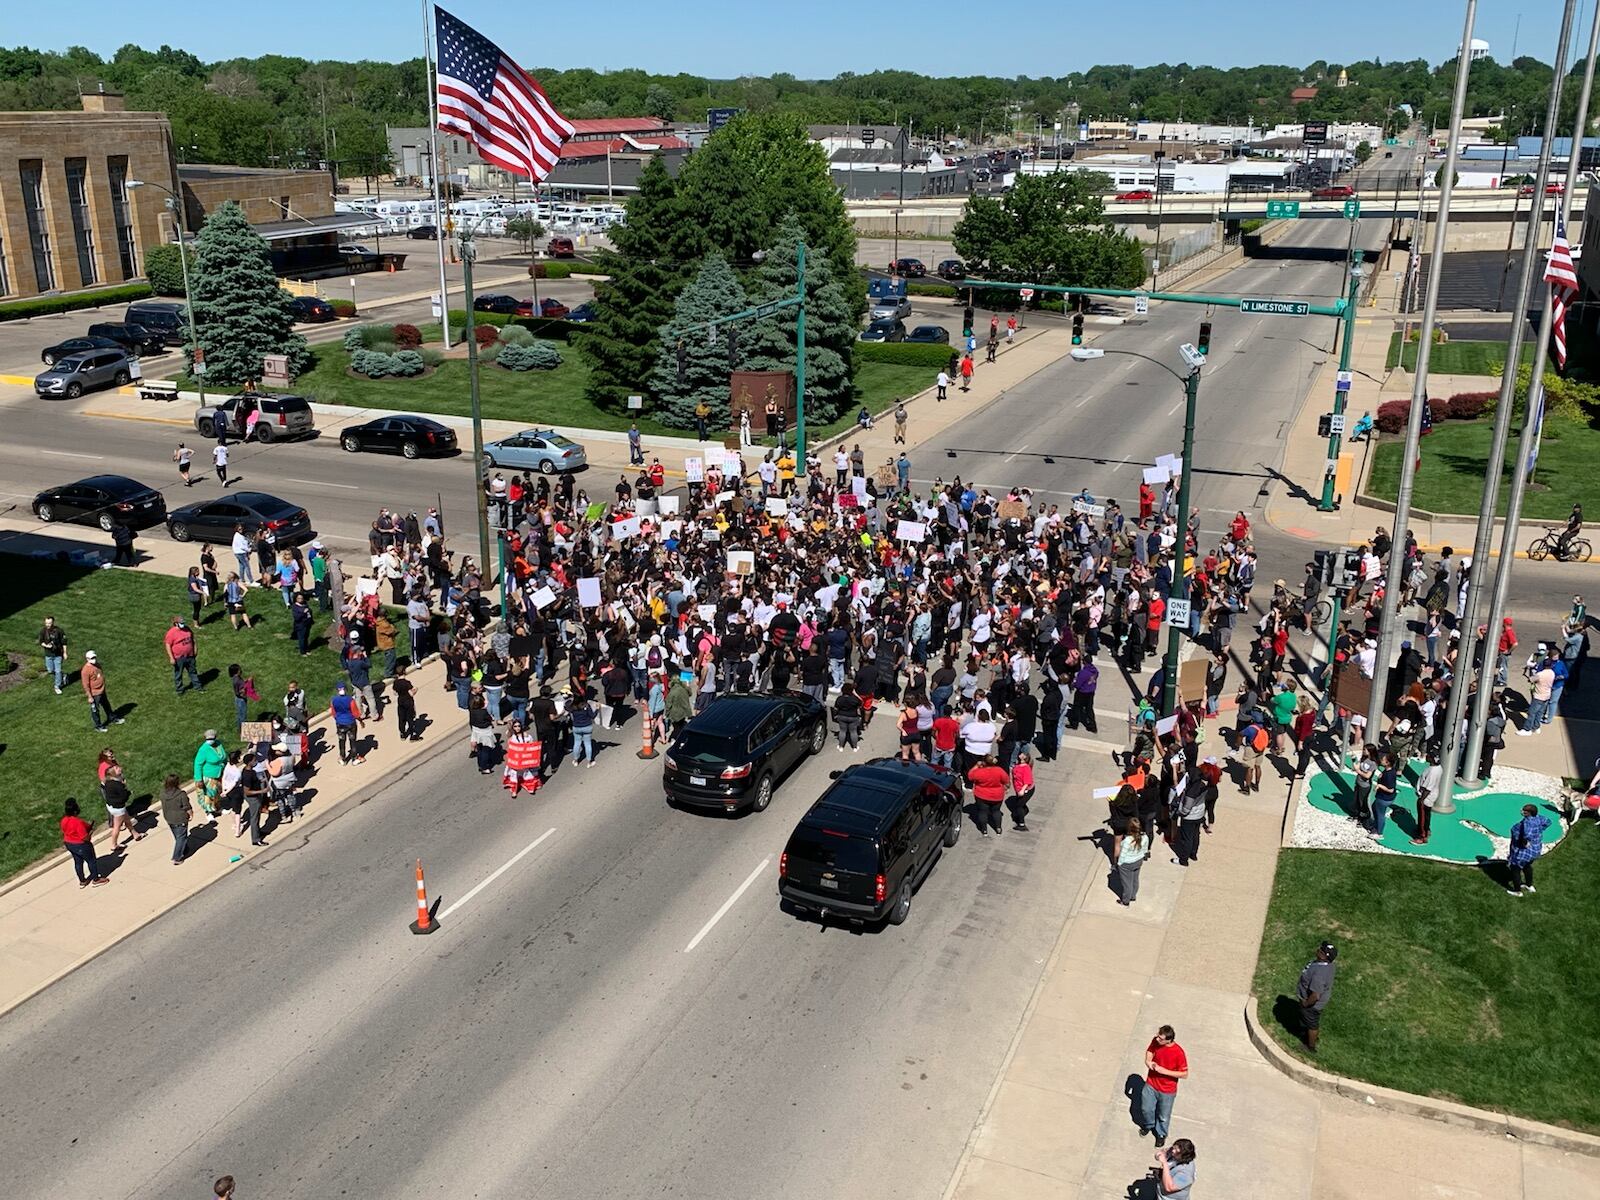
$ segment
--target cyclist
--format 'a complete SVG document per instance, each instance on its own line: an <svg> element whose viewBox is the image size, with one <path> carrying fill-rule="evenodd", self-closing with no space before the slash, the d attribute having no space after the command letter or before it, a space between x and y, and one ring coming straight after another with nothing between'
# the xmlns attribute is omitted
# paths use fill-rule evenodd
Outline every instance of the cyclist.
<svg viewBox="0 0 1600 1200"><path fill-rule="evenodd" d="M1574 503L1565 528L1558 536L1555 549L1556 556L1560 559L1565 559L1568 554L1571 542L1581 531L1583 521L1581 503Z"/></svg>

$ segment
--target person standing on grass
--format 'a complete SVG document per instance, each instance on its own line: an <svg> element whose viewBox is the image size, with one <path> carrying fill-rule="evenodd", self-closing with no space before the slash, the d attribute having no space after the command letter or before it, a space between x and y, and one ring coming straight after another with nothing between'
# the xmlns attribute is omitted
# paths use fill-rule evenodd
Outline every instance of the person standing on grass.
<svg viewBox="0 0 1600 1200"><path fill-rule="evenodd" d="M109 732L108 722L120 725L125 723L124 719L115 715L107 694L105 675L99 664L96 651L90 650L85 653L85 662L80 671L80 683L88 703L92 723L96 732Z"/></svg>
<svg viewBox="0 0 1600 1200"><path fill-rule="evenodd" d="M1534 804L1525 804L1522 809L1522 818L1511 828L1507 864L1509 874L1508 895L1514 897L1535 893L1533 865L1542 852L1543 833L1552 825L1550 818L1540 813Z"/></svg>
<svg viewBox="0 0 1600 1200"><path fill-rule="evenodd" d="M191 619L196 628L201 623L202 611L207 599L206 585L199 566L195 565L188 568L185 584L185 594L191 608Z"/></svg>
<svg viewBox="0 0 1600 1200"><path fill-rule="evenodd" d="M1140 871L1145 860L1150 855L1152 838L1145 831L1138 818L1134 816L1128 819L1123 831L1114 839L1112 857L1116 867L1119 893L1118 903L1123 906L1129 906L1135 902L1139 889ZM1126 793L1131 789L1124 787L1121 792Z"/></svg>
<svg viewBox="0 0 1600 1200"><path fill-rule="evenodd" d="M335 723L341 764L365 763L365 758L359 751L359 731L365 720L363 712L354 697L350 695L346 684L340 683L336 687L329 711Z"/></svg>
<svg viewBox="0 0 1600 1200"><path fill-rule="evenodd" d="M1296 993L1299 1002L1303 1042L1313 1054L1317 1053L1322 1013L1331 996L1335 980L1335 961L1339 952L1331 942L1325 941L1318 946L1315 957L1302 971L1297 982Z"/></svg>
<svg viewBox="0 0 1600 1200"><path fill-rule="evenodd" d="M1169 1025L1162 1025L1146 1048L1144 1057L1147 1073L1140 1095L1141 1136L1153 1134L1157 1148L1165 1146L1179 1081L1188 1077L1189 1069L1185 1052L1177 1042L1174 1029Z"/></svg>
<svg viewBox="0 0 1600 1200"><path fill-rule="evenodd" d="M167 824L174 838L174 846L172 854L172 866L181 865L186 855L192 811L188 795L181 787L177 773L169 773L164 780L159 802L163 819Z"/></svg>
<svg viewBox="0 0 1600 1200"><path fill-rule="evenodd" d="M38 643L43 653L45 673L50 676L53 682L55 694L62 695L64 680L64 655L67 638L64 630L56 622L54 616L46 616L38 638Z"/></svg>
<svg viewBox="0 0 1600 1200"><path fill-rule="evenodd" d="M299 593L294 598L290 611L292 636L294 637L298 653L303 656L309 653L309 644L314 618L305 593ZM393 653L392 647L390 651L391 657Z"/></svg>
<svg viewBox="0 0 1600 1200"><path fill-rule="evenodd" d="M72 858L80 889L104 884L110 881L100 871L92 840L92 823L83 819L77 801L70 797L65 800L60 825L64 847Z"/></svg>
<svg viewBox="0 0 1600 1200"><path fill-rule="evenodd" d="M164 647L173 671L175 693L181 696L185 690L185 674L188 678L190 687L197 692L204 691L196 666L196 645L194 635L187 622L181 618L174 618L164 637Z"/></svg>

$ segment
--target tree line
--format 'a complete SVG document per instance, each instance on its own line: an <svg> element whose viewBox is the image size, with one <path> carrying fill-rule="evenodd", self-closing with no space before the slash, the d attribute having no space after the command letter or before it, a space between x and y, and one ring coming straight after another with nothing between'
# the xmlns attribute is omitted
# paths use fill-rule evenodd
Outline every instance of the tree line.
<svg viewBox="0 0 1600 1200"><path fill-rule="evenodd" d="M935 78L908 71L847 72L828 80L802 80L786 73L719 80L687 73L665 75L636 70L552 69L529 65L563 113L576 118L652 115L665 119L703 120L709 107L791 114L808 123L906 125L919 133L971 140L994 134L1028 136L1042 125L1049 138L1055 123L1106 117L1265 126L1310 118L1373 123L1394 131L1408 125L1407 108L1429 128L1446 124L1455 72L1454 60L1433 67L1422 59L1387 62L1374 59L1342 64L1318 60L1301 67L1275 64L1225 69L1184 63L1145 66L1107 65L1055 78L974 76ZM126 93L128 108L168 112L182 160L257 166L339 163L346 177L387 169L385 125L425 126L429 102L423 60L340 62L270 54L205 63L190 52L165 45L153 51L127 44L107 59L80 46L59 52L0 47L0 110L75 109L78 94L102 84ZM1507 114L1506 134L1540 132L1552 68L1523 55L1507 66L1488 59L1474 64L1469 87L1469 116ZM1315 100L1293 102L1293 89L1318 87ZM1567 88L1568 122L1579 89ZM1343 69L1348 86L1335 86Z"/></svg>

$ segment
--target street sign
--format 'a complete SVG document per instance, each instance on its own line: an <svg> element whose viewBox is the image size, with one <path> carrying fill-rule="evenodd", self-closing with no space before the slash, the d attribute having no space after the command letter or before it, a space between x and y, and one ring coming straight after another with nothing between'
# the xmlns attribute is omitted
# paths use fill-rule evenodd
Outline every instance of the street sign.
<svg viewBox="0 0 1600 1200"><path fill-rule="evenodd" d="M1345 202L1343 206L1343 214L1346 219L1353 220L1358 219L1360 210L1360 201L1356 199L1350 199Z"/></svg>
<svg viewBox="0 0 1600 1200"><path fill-rule="evenodd" d="M1270 315L1306 316L1309 311L1309 303L1305 302L1262 299L1242 299L1239 306L1240 312Z"/></svg>
<svg viewBox="0 0 1600 1200"><path fill-rule="evenodd" d="M1019 289L1019 297L1024 301L1028 301L1032 299L1034 295L1034 289L1025 287Z"/></svg>
<svg viewBox="0 0 1600 1200"><path fill-rule="evenodd" d="M1275 201L1269 200L1266 205L1266 215L1268 219L1293 219L1298 218L1301 204L1297 201Z"/></svg>
<svg viewBox="0 0 1600 1200"><path fill-rule="evenodd" d="M1134 309L1135 315L1140 316L1148 315L1149 309L1149 295L1141 293L1134 296Z"/></svg>
<svg viewBox="0 0 1600 1200"><path fill-rule="evenodd" d="M862 128L860 139L864 147L873 145L876 140L876 133L874 128Z"/></svg>
<svg viewBox="0 0 1600 1200"><path fill-rule="evenodd" d="M1336 382L1336 392L1341 393L1348 393L1351 389L1351 383L1347 380L1341 380Z"/></svg>
<svg viewBox="0 0 1600 1200"><path fill-rule="evenodd" d="M1389 138L1385 138L1383 144L1386 146L1394 146L1398 144L1398 138L1391 137Z"/></svg>
<svg viewBox="0 0 1600 1200"><path fill-rule="evenodd" d="M1328 121L1305 121L1303 129L1303 145L1321 145L1326 143L1328 134Z"/></svg>
<svg viewBox="0 0 1600 1200"><path fill-rule="evenodd" d="M1336 377L1339 382L1348 384L1353 380L1353 372L1346 370L1342 370L1338 372Z"/></svg>
<svg viewBox="0 0 1600 1200"><path fill-rule="evenodd" d="M1343 436L1345 432L1345 415L1341 413L1337 413L1330 416L1330 434L1333 436Z"/></svg>
<svg viewBox="0 0 1600 1200"><path fill-rule="evenodd" d="M1184 628L1188 627L1190 619L1191 602L1186 598L1172 598L1167 601L1166 622L1169 626Z"/></svg>

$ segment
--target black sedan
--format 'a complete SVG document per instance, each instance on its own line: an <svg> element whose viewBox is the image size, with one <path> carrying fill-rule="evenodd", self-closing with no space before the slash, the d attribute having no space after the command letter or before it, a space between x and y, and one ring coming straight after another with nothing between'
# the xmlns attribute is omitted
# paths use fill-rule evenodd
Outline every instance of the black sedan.
<svg viewBox="0 0 1600 1200"><path fill-rule="evenodd" d="M111 338L102 336L81 336L67 339L61 342L43 349L40 356L43 363L52 366L58 359L95 350L124 350L123 343Z"/></svg>
<svg viewBox="0 0 1600 1200"><path fill-rule="evenodd" d="M430 418L406 414L378 418L363 424L349 427L341 434L340 443L344 450L354 453L364 450L398 452L409 460L425 456L453 453L457 448L457 437L454 430Z"/></svg>
<svg viewBox="0 0 1600 1200"><path fill-rule="evenodd" d="M921 325L913 328L905 337L905 342L931 344L949 344L949 333L947 329L938 325Z"/></svg>
<svg viewBox="0 0 1600 1200"><path fill-rule="evenodd" d="M430 224L424 224L412 227L407 232L407 238L415 240L439 240L439 231L436 225Z"/></svg>
<svg viewBox="0 0 1600 1200"><path fill-rule="evenodd" d="M759 812L768 808L778 780L807 756L820 752L827 740L826 710L822 704L802 693L752 693L723 696L696 715L676 733L664 759L664 786L669 803L733 813L746 808Z"/></svg>
<svg viewBox="0 0 1600 1200"><path fill-rule="evenodd" d="M510 315L531 315L531 299L519 300L509 295L492 293L475 296L473 304L474 311Z"/></svg>
<svg viewBox="0 0 1600 1200"><path fill-rule="evenodd" d="M39 492L32 502L32 511L40 520L96 525L107 532L119 523L138 529L157 525L166 519L166 505L161 493L133 479L118 475L98 475Z"/></svg>
<svg viewBox="0 0 1600 1200"><path fill-rule="evenodd" d="M937 276L947 280L958 280L965 277L966 271L964 263L958 259L946 259L939 263L936 269Z"/></svg>
<svg viewBox="0 0 1600 1200"><path fill-rule="evenodd" d="M315 296L297 296L292 298L291 305L296 322L313 323L321 323L330 322L336 319L336 314L331 304Z"/></svg>
<svg viewBox="0 0 1600 1200"><path fill-rule="evenodd" d="M188 505L171 512L166 521L169 534L177 541L188 542L194 540L227 543L238 525L249 535L262 526L271 529L278 545L301 544L316 537L307 512L299 506L267 493L242 491Z"/></svg>

